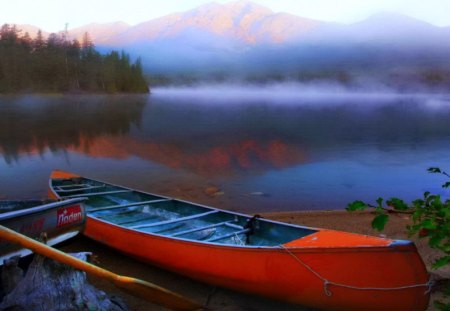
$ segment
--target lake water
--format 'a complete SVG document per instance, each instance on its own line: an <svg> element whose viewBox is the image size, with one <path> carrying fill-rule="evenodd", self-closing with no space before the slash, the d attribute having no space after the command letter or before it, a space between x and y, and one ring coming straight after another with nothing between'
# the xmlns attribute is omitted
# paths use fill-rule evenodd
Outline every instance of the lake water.
<svg viewBox="0 0 450 311"><path fill-rule="evenodd" d="M446 195L441 186L445 178L425 172L428 167L435 166L450 170L450 96L356 94L316 92L301 93L277 90L218 89L155 89L152 95L84 96L1 96L0 102L0 197L9 199L46 197L49 172L57 168L77 173L89 177L151 192L185 199L218 207L250 213L276 211L323 209L343 209L350 201L361 199L373 202L379 196L387 198L395 195L410 201L426 190Z"/></svg>

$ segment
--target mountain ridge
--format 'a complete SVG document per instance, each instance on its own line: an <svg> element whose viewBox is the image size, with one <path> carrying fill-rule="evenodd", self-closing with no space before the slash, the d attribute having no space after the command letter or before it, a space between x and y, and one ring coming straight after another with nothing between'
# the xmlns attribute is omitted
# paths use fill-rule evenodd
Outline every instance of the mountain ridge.
<svg viewBox="0 0 450 311"><path fill-rule="evenodd" d="M270 9L261 5L245 0L241 0L222 4L214 2L205 4L187 11L173 13L133 25L120 21L105 23L92 23L68 30L69 38L80 40L85 32L88 32L91 38L96 44L113 47L118 47L153 41L170 40L188 35L192 36L197 31L200 37L206 33L218 37L238 42L247 45L270 44L289 44L305 38L309 39L317 35L320 40L328 38L322 34L328 32L328 37L343 34L350 37L358 37L348 29L356 29L359 37L373 37L377 39L389 36L389 32L403 30L402 35L408 36L416 35L418 28L420 36L427 31L436 32L450 32L450 27L440 27L406 15L388 12L381 12L373 15L364 20L351 24L344 24L310 19L284 12L274 12ZM33 38L36 34L40 27L31 25L16 25L29 33ZM43 31L48 36L49 32Z"/></svg>
<svg viewBox="0 0 450 311"><path fill-rule="evenodd" d="M102 24L94 23L69 30L69 39L79 39L87 31L94 43L103 51L107 52L113 49L124 49L134 57L141 56L146 71L151 73L202 74L206 72L217 74L225 73L266 74L279 73L286 74L300 72L326 72L382 70L414 71L410 68L450 68L450 39L450 27L439 27L409 16L395 13L381 12L361 21L351 24L319 21L301 17L284 12L275 12L261 5L248 1L238 1L225 4L211 3L186 11L174 13L134 25L118 22Z"/></svg>
<svg viewBox="0 0 450 311"><path fill-rule="evenodd" d="M201 6L185 12L171 14L141 23L131 27L115 38L115 44L120 43L130 44L142 41L168 39L183 35L187 30L191 35L193 30L204 32L249 44L254 44L264 42L278 43L286 41L289 37L314 27L322 22L312 20L285 13L275 13L267 8L249 1L238 1L223 5L212 3Z"/></svg>

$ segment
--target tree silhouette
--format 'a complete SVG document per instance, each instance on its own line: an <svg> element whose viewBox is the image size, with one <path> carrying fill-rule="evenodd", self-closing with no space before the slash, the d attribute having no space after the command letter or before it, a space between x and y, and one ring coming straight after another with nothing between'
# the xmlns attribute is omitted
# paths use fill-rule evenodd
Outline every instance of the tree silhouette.
<svg viewBox="0 0 450 311"><path fill-rule="evenodd" d="M35 92L103 92L114 93L118 92L145 93L149 91L148 86L143 77L141 60L139 59L132 63L129 55L124 52L113 51L104 55L98 52L88 33L84 34L81 44L78 40L68 41L66 33L57 34L53 33L45 40L40 29L33 40L28 33L21 35L21 31L14 26L6 24L0 28L0 93Z"/></svg>

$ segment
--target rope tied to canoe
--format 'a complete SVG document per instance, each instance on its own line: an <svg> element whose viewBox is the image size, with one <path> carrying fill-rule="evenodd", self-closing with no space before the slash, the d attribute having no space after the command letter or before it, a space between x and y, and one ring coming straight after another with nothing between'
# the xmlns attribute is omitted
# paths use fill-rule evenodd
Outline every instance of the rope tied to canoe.
<svg viewBox="0 0 450 311"><path fill-rule="evenodd" d="M356 290L362 290L385 291L391 291L408 289L412 288L425 287L426 289L424 296L430 293L432 288L434 284L434 282L430 277L427 283L407 285L403 286L393 287L362 287L343 284L328 280L312 268L283 245L278 246L285 251L294 259L323 282L323 286L325 295L329 297L333 295L330 289L330 285Z"/></svg>
<svg viewBox="0 0 450 311"><path fill-rule="evenodd" d="M236 232L234 233L235 237L234 235L234 240L237 245L244 246L246 245L244 241L240 238L238 234Z"/></svg>

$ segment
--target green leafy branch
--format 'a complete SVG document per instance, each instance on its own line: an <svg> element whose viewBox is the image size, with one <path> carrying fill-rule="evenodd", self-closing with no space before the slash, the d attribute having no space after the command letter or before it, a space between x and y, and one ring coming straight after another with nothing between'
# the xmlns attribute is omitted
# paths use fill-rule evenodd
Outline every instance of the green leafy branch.
<svg viewBox="0 0 450 311"><path fill-rule="evenodd" d="M406 226L409 237L417 235L421 238L428 238L428 243L430 247L437 249L443 252L443 256L437 259L433 265L433 269L437 269L450 263L450 199L443 201L440 195L432 194L429 192L425 192L422 198L414 200L409 205L402 200L397 198L392 198L386 201L382 198L378 198L375 205L368 204L362 201L355 201L349 204L346 209L348 211L354 211L363 210L369 207L374 209L375 216L371 224L373 228L379 231L383 230L389 220L389 213L404 213L411 214L412 224ZM440 174L450 178L450 175L436 167L428 168L428 173ZM441 310L450 310L450 304L445 304L436 300L435 305ZM450 188L450 180L441 186L445 189ZM445 294L450 295L450 286Z"/></svg>

